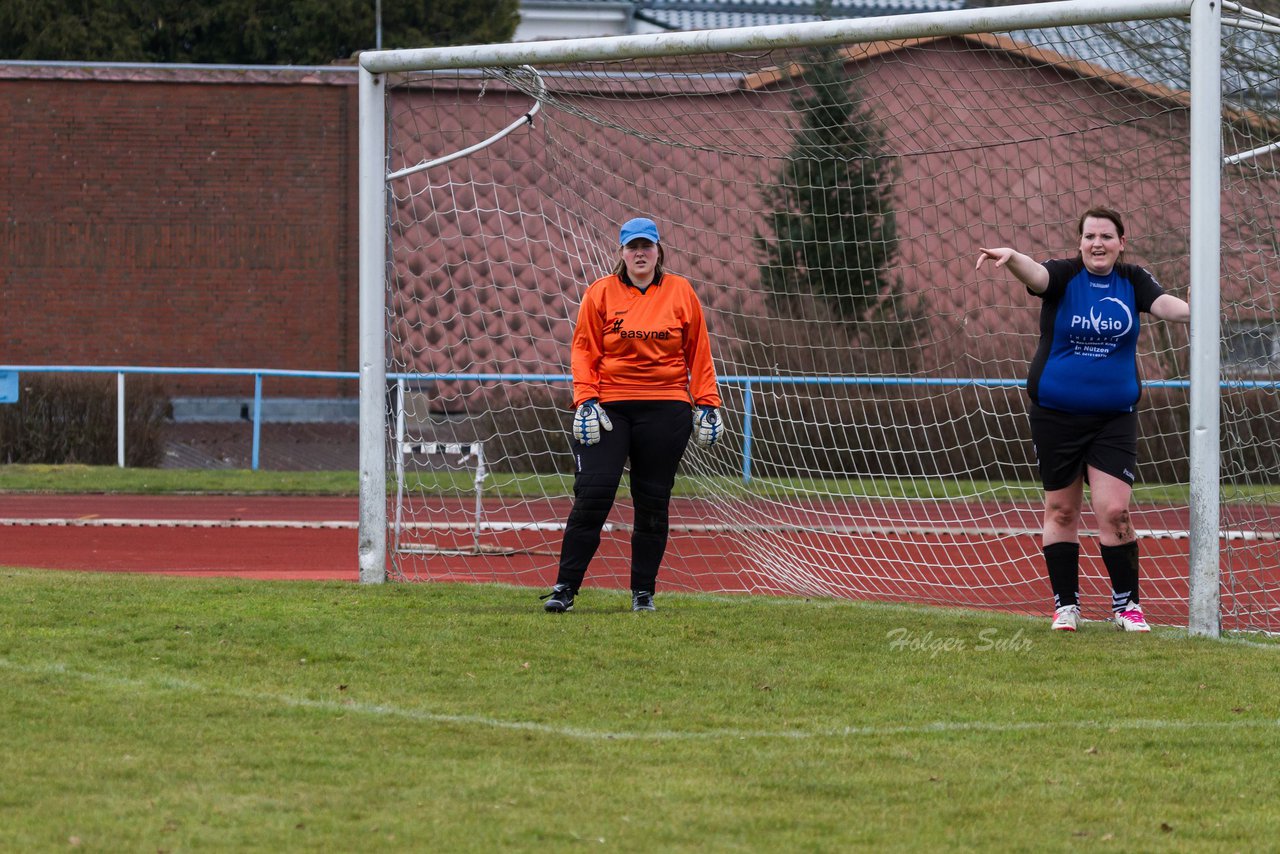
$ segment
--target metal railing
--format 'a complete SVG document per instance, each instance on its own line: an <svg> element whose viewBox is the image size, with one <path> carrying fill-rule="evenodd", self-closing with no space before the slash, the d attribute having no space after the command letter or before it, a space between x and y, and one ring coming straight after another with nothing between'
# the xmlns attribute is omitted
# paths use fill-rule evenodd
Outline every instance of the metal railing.
<svg viewBox="0 0 1280 854"><path fill-rule="evenodd" d="M29 365L0 365L0 372L27 373L115 374L117 378L117 465L125 468L125 418L126 376L131 374L150 375L253 376L254 386L252 410L250 419L252 426L252 443L251 464L254 471L259 468L264 377L280 377L314 379L341 379L358 380L359 374L355 372L293 370L178 367L30 365Z"/></svg>

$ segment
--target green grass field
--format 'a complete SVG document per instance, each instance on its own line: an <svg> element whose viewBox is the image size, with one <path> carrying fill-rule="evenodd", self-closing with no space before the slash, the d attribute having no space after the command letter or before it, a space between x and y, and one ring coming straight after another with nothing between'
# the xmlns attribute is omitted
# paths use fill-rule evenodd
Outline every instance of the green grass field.
<svg viewBox="0 0 1280 854"><path fill-rule="evenodd" d="M246 494L325 495L356 495L360 485L355 471L309 472L116 468L111 466L0 464L0 492L171 494L197 492ZM753 495L821 494L834 497L963 499L1040 503L1043 495L1038 483L910 478L755 479L747 486L738 478L680 477L676 483L676 495L709 495L728 499ZM572 495L572 476L555 474L536 475L490 472L485 482L485 495L515 497ZM474 488L473 473L462 471L411 474L406 487L428 493L470 494ZM1133 492L1136 503L1186 505L1190 498L1187 484L1139 484ZM1222 485L1222 501L1280 504L1280 487L1268 484L1244 486ZM625 479L620 494L629 494Z"/></svg>
<svg viewBox="0 0 1280 854"><path fill-rule="evenodd" d="M421 851L565 850L670 851L1274 851L1280 820L1272 806L1280 793L1280 641L1262 636L1209 640L1170 628L1135 637L1092 622L1074 636L1049 632L1046 620L991 613L796 598L659 595L657 614L631 614L626 594L586 589L571 615L544 615L535 590L488 585L262 582L8 568L0 576L0 851L88 850ZM355 489L351 473L167 472L61 467L0 466L0 491L342 493Z"/></svg>
<svg viewBox="0 0 1280 854"><path fill-rule="evenodd" d="M587 590L569 615L542 614L534 591L500 586L257 582L0 569L0 850L285 850L966 851L1255 851L1273 848L1280 822L1272 807L1280 793L1279 647L1265 641L1213 641L1166 629L1135 637L1092 623L1074 636L1050 633L1044 620L963 611L762 597L660 596L657 614L631 614L624 594Z"/></svg>

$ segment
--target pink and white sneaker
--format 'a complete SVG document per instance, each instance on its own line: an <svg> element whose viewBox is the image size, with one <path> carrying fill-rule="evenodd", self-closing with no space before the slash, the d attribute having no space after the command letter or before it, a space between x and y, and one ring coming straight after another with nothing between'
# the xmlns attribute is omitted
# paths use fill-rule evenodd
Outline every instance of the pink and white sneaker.
<svg viewBox="0 0 1280 854"><path fill-rule="evenodd" d="M1150 627L1146 621L1140 603L1129 603L1121 610L1115 613L1114 620L1118 630L1129 632L1150 632Z"/></svg>
<svg viewBox="0 0 1280 854"><path fill-rule="evenodd" d="M1077 631L1080 612L1079 605L1066 605L1056 609L1051 628L1057 631L1068 631L1073 632Z"/></svg>

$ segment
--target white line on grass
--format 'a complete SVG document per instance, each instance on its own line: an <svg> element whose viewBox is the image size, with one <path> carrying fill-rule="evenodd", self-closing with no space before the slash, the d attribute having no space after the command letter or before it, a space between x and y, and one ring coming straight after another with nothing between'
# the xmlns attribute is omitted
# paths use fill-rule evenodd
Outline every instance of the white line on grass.
<svg viewBox="0 0 1280 854"><path fill-rule="evenodd" d="M915 725L877 726L850 726L813 730L748 730L722 729L699 731L658 730L654 731L616 731L589 729L525 721L512 721L473 715L445 714L388 705L310 699L288 695L226 689L212 689L199 683L166 677L151 679L131 679L71 669L60 663L24 664L0 658L0 669L40 676L60 676L102 686L133 691L144 689L228 696L260 703L268 702L283 706L340 714L357 714L439 724L464 725L496 729L531 732L590 741L658 740L663 741L849 738L968 733L994 734L1068 729L1085 730L1207 730L1280 729L1280 720L1184 721L1149 719L1091 721L1047 721L1043 722L939 721Z"/></svg>

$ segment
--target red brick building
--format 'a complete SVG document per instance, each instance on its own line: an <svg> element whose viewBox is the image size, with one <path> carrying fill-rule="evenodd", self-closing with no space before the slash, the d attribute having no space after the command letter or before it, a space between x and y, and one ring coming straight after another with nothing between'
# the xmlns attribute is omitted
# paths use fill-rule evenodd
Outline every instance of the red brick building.
<svg viewBox="0 0 1280 854"><path fill-rule="evenodd" d="M5 128L5 157L0 158L0 298L4 319L0 364L116 365L352 371L356 369L356 226L357 94L355 69L255 69L0 63L0 124ZM242 377L169 377L164 381L172 395L251 395L252 381ZM325 397L355 395L350 380L271 380L270 393Z"/></svg>

